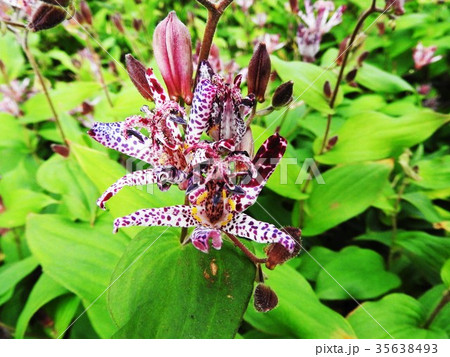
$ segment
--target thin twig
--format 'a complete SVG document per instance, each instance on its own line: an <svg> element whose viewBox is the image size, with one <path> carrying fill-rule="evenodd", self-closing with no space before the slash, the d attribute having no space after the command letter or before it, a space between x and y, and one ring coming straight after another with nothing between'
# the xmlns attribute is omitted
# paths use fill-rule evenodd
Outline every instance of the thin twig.
<svg viewBox="0 0 450 357"><path fill-rule="evenodd" d="M241 249L246 256L256 265L259 264L264 263L268 260L265 258L259 258L255 255L233 235L229 233L225 232L225 233L233 242L237 247Z"/></svg>
<svg viewBox="0 0 450 357"><path fill-rule="evenodd" d="M440 311L444 308L446 304L450 302L450 291L448 290L446 290L443 295L441 300L439 303L430 315L423 327L426 329L430 326L433 321Z"/></svg>

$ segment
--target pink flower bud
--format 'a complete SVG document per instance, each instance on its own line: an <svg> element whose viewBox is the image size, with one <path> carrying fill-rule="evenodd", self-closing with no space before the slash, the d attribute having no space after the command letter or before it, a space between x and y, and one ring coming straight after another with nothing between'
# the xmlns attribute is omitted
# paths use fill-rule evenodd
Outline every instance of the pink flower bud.
<svg viewBox="0 0 450 357"><path fill-rule="evenodd" d="M82 14L85 21L90 25L92 25L93 24L92 19L92 14L89 6L87 2L85 1L81 1L80 6L80 10Z"/></svg>
<svg viewBox="0 0 450 357"><path fill-rule="evenodd" d="M180 97L189 105L192 100L192 79L193 69L191 37L189 31L185 25L179 20L174 11L171 11L163 21L158 24L154 32L153 39L154 55L162 76L167 87L169 94L172 99L176 100Z"/></svg>

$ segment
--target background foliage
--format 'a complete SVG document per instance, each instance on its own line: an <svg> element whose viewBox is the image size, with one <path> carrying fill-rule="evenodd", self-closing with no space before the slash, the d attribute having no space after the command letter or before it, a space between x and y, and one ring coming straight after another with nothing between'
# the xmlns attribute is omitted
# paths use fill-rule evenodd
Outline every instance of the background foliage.
<svg viewBox="0 0 450 357"><path fill-rule="evenodd" d="M278 74L270 84L270 93L283 81L294 80L296 103L283 115L278 111L256 120L253 129L256 147L281 124L281 132L290 142L285 158L298 158L298 163L278 169L249 214L275 224L301 226L304 249L298 258L268 273L267 283L277 292L280 304L273 312L258 314L249 300L253 289L254 267L228 242L221 251L206 255L189 246L180 247L177 230L131 228L112 235L112 219L142 208L182 203L184 195L175 188L164 194L127 188L109 202L109 212L99 211L94 203L102 191L125 173L124 158L100 146L86 135L88 122L121 120L138 112L144 102L131 83L123 66L126 52L153 66L151 39L154 27L172 8L189 27L195 44L203 33L206 11L193 1L92 1L88 1L94 17L92 32L98 41L88 37L75 22L29 36L30 46L51 89L50 93L70 144L70 156L64 158L50 149L51 143L63 143L44 96L15 37L7 31L0 36L0 58L5 65L8 80L31 78L37 94L20 104L21 115L0 114L0 336L44 338L156 338L172 337L255 338L390 338L449 338L450 306L444 304L450 285L450 214L448 207L450 185L449 118L449 56L421 70L414 70L411 52L418 42L437 45L439 54L447 55L450 44L449 7L440 1L406 1L406 14L394 20L382 15L377 25L369 26L379 15L369 17L364 38L346 70L355 68L357 55L367 50L371 54L359 69L353 83L344 83L336 105L330 136L338 135L337 145L319 156L326 124L326 114L332 112L322 90L325 80L335 82L338 68L334 64L340 42L353 30L358 14L371 3L367 0L334 1L348 6L341 24L324 37L318 59L313 65L301 62L294 39L297 18L285 8L284 0L260 0L246 14L234 3L221 20L215 40L224 61L232 59L246 68L254 46L253 42L265 33L279 34L285 46L272 54L272 68ZM85 47L93 47L102 64L101 70L114 106L110 107L91 63L78 53ZM325 185L313 180L309 183L301 164L309 157L317 160ZM268 15L263 28L248 19L262 12ZM116 29L110 17L120 12L125 32ZM93 106L93 111L83 114L80 107L84 101ZM143 28L138 31L131 25L134 18L143 20ZM418 90L423 84L431 85L431 91L424 95ZM0 76L0 84L7 82L5 76Z"/></svg>

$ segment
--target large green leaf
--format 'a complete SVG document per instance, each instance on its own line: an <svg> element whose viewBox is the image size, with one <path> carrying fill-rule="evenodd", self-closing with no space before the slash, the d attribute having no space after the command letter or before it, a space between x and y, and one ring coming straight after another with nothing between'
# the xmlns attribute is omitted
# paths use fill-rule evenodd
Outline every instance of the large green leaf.
<svg viewBox="0 0 450 357"><path fill-rule="evenodd" d="M399 339L404 338L413 339L448 338L445 331L441 329L435 328L426 329L421 327L425 322L425 312L420 302L411 297L404 294L391 294L376 302L366 302L348 315L348 320L355 331L358 338L369 338L373 339L380 338L395 338Z"/></svg>
<svg viewBox="0 0 450 357"><path fill-rule="evenodd" d="M327 248L320 246L314 246L309 250L308 254L302 254L299 260L297 258L298 264L296 268L305 278L311 281L316 281L319 274L322 269L321 265L324 266L334 259L339 253L331 250Z"/></svg>
<svg viewBox="0 0 450 357"><path fill-rule="evenodd" d="M349 118L343 126L338 131L332 134L339 136L338 142L333 149L321 155L316 157L317 161L326 164L333 164L382 159L398 155L405 149L425 140L430 136L441 126L450 120L449 116L426 110L417 110L416 112L407 114L399 118L395 118L376 112L368 112ZM316 141L315 146L317 152L321 142Z"/></svg>
<svg viewBox="0 0 450 357"><path fill-rule="evenodd" d="M46 274L44 272L40 277L36 284L34 285L26 304L21 313L17 322L15 334L15 338L23 338L25 334L28 324L33 315L43 306L57 297L68 293L69 291Z"/></svg>
<svg viewBox="0 0 450 357"><path fill-rule="evenodd" d="M106 305L106 296L105 292L109 284L111 275L128 242L128 238L121 232L113 236L109 219L100 218L92 225L85 223L75 223L62 216L54 215L30 215L27 222L27 240L33 254L42 266L45 273L57 282L80 297L96 332L103 337L110 337L116 328L108 313Z"/></svg>
<svg viewBox="0 0 450 357"><path fill-rule="evenodd" d="M127 187L122 190L115 196L108 201L106 205L114 218L127 215L139 209L180 204L184 203L184 193L176 187L172 187L169 191L162 192L154 185L149 185L146 187ZM101 193L116 181L127 173L124 167L115 161L111 159L104 153L76 144L72 144L71 150L81 168L88 177L94 184ZM131 237L143 229L139 227L130 227L122 230Z"/></svg>
<svg viewBox="0 0 450 357"><path fill-rule="evenodd" d="M425 160L417 162L418 171L419 177L420 175L420 180L411 182L415 185L429 189L445 189L449 187L450 179L450 155L446 155L444 156L438 156L430 160Z"/></svg>
<svg viewBox="0 0 450 357"><path fill-rule="evenodd" d="M358 69L357 75L355 81L359 84L376 92L389 93L395 93L399 92L408 91L413 92L414 88L406 81L400 77L396 75L382 70L375 66L368 63L364 63L362 67Z"/></svg>
<svg viewBox="0 0 450 357"><path fill-rule="evenodd" d="M447 288L450 289L450 258L448 259L447 259L441 270L441 278Z"/></svg>
<svg viewBox="0 0 450 357"><path fill-rule="evenodd" d="M383 258L377 253L369 249L364 249L354 246L349 246L340 251L331 261L324 265L325 270L320 270L316 283L316 294L320 299L331 300L350 299L349 293L356 299L370 299L375 298L397 287L401 284L400 280L395 274L385 271Z"/></svg>
<svg viewBox="0 0 450 357"><path fill-rule="evenodd" d="M115 337L120 338L232 338L237 331L251 295L255 273L254 265L230 243L225 242L221 250L204 254L191 245L180 246L178 229L154 228L145 230L132 241L118 264L112 277L114 283L108 293L110 312L120 328Z"/></svg>
<svg viewBox="0 0 450 357"><path fill-rule="evenodd" d="M318 299L311 287L301 274L286 264L285 266L277 267L275 270L267 272L268 277L267 282L269 286L273 289L278 296L279 300L279 306L273 310L264 314L256 311L254 307L250 305L245 315L245 320L259 330L269 334L284 337L309 338L355 338L354 332L348 323L341 315L322 304Z"/></svg>
<svg viewBox="0 0 450 357"><path fill-rule="evenodd" d="M0 37L0 47L1 59L4 64L8 78L13 79L17 78L25 68L24 63L24 58L23 53L21 47L14 34L10 32L6 31ZM7 82L3 75L0 78L0 83L4 83Z"/></svg>
<svg viewBox="0 0 450 357"><path fill-rule="evenodd" d="M444 284L440 284L435 286L423 294L418 300L422 305L424 309L428 323L431 328L435 328L445 330L449 337L450 335L450 324L448 323L450 320L450 304L447 302L440 310L437 314L435 314L436 310L443 301L443 300L448 299L449 290Z"/></svg>
<svg viewBox="0 0 450 357"><path fill-rule="evenodd" d="M325 184L318 184L314 181L310 197L306 200L307 206L307 214L305 218L303 233L304 236L310 236L319 234L365 211L375 200L382 191L391 169L390 164L385 162L376 163L372 162L352 164L334 168L324 173L323 177Z"/></svg>
<svg viewBox="0 0 450 357"><path fill-rule="evenodd" d="M32 272L38 265L38 261L33 257L29 257L20 261L4 265L0 267L0 306L11 298L14 291L15 286L22 280Z"/></svg>
<svg viewBox="0 0 450 357"><path fill-rule="evenodd" d="M321 112L329 114L333 113L335 111L329 107L329 103L323 92L324 85L327 80L330 82L333 88L336 81L336 75L331 71L311 63L301 62L286 62L275 56L271 56L272 64L274 68L283 81L287 81L292 80L294 83L294 97L295 101L303 100L307 105ZM336 107L341 102L343 97L341 91L339 91L335 105Z"/></svg>

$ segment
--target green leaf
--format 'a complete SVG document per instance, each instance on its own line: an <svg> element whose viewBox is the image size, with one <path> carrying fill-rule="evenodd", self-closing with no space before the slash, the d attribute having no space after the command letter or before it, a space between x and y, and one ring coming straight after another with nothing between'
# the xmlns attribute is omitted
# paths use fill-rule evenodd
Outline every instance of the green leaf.
<svg viewBox="0 0 450 357"><path fill-rule="evenodd" d="M448 259L447 259L441 270L441 278L447 288L450 289L450 258Z"/></svg>
<svg viewBox="0 0 450 357"><path fill-rule="evenodd" d="M391 73L384 71L375 66L368 63L364 63L362 67L358 69L357 75L355 79L356 83L357 83L375 92L390 93L396 93L406 91L414 92L414 88L406 81L400 77Z"/></svg>
<svg viewBox="0 0 450 357"><path fill-rule="evenodd" d="M435 223L443 221L442 218L434 207L430 199L422 192L410 192L402 195L402 199L408 202L414 206L419 212L419 218L422 218L428 221L428 222Z"/></svg>
<svg viewBox="0 0 450 357"><path fill-rule="evenodd" d="M299 264L296 269L307 279L311 281L316 281L319 274L322 269L321 266L324 266L334 259L339 253L336 252L324 247L320 246L314 246L309 250L309 254L302 254L299 260Z"/></svg>
<svg viewBox="0 0 450 357"><path fill-rule="evenodd" d="M426 329L421 327L425 321L425 313L421 303L411 297L404 294L391 294L376 302L366 302L349 314L347 318L351 325L355 331L358 338L369 338L373 339L390 338L403 339L401 338L416 339L447 338L446 332L441 329L434 328Z"/></svg>
<svg viewBox="0 0 450 357"><path fill-rule="evenodd" d="M388 162L379 163L370 162L366 163L352 164L334 168L322 174L325 184L320 185L313 181L312 189L310 196L306 201L307 208L303 231L303 236L310 236L317 235L365 211L382 192L391 168Z"/></svg>
<svg viewBox="0 0 450 357"><path fill-rule="evenodd" d="M93 82L58 82L56 88L49 91L50 96L58 114L64 113L77 107L85 100L98 93L101 87L99 83ZM24 103L22 108L25 113L24 117L20 121L24 123L34 123L46 120L53 117L52 112L46 99L44 93L39 93Z"/></svg>
<svg viewBox="0 0 450 357"><path fill-rule="evenodd" d="M118 264L111 279L114 283L108 293L109 308L114 319L121 328L114 337L119 338L232 338L237 331L251 295L255 273L254 265L229 242L225 241L221 250L205 254L199 251L192 245L181 246L179 242L179 233L177 229L155 228L145 230L132 241Z"/></svg>
<svg viewBox="0 0 450 357"><path fill-rule="evenodd" d="M0 227L11 228L24 225L28 214L32 212L37 213L43 208L51 204L56 202L55 200L45 194L25 189L18 189L8 193L7 195L3 197L6 209L4 213L0 214Z"/></svg>
<svg viewBox="0 0 450 357"><path fill-rule="evenodd" d="M94 221L97 210L96 201L99 196L98 190L82 171L73 156L66 158L56 154L41 165L37 173L37 181L43 188L50 192L62 195L63 206L68 210L70 219L79 219L90 222Z"/></svg>
<svg viewBox="0 0 450 357"><path fill-rule="evenodd" d="M17 322L15 334L15 338L23 338L29 323L34 314L43 306L57 297L68 293L69 291L54 280L45 273L41 275L39 279L33 287L25 306L22 311Z"/></svg>
<svg viewBox="0 0 450 357"><path fill-rule="evenodd" d="M275 56L271 56L272 65L284 82L291 80L294 82L294 97L295 101L303 100L307 105L323 113L330 114L334 113L334 110L330 108L328 101L325 97L323 91L324 84L327 80L331 83L332 87L335 85L337 77L332 71L320 67L311 63L290 61L292 62L286 62L281 60ZM337 97L335 106L338 106L342 100L343 96L341 90Z"/></svg>
<svg viewBox="0 0 450 357"><path fill-rule="evenodd" d="M336 132L332 135L337 135L339 139L335 147L322 155L316 157L317 161L329 165L333 164L382 159L392 157L400 154L404 148L408 148L425 140L430 136L441 126L449 121L450 116L441 114L427 110L418 110L413 113L409 113L402 117L398 118L393 118L383 114L375 112L368 112L348 119L344 125ZM321 143L319 139L315 143L315 148L317 152Z"/></svg>
<svg viewBox="0 0 450 357"><path fill-rule="evenodd" d="M79 313L80 302L80 298L75 295L71 294L67 294L58 298L53 302L51 304L51 312L54 317L54 327L52 328L51 335L54 338L63 338L64 335L72 321L79 316L75 314ZM74 325L79 323L78 319Z"/></svg>
<svg viewBox="0 0 450 357"><path fill-rule="evenodd" d="M38 265L37 260L33 257L29 257L17 262L4 265L0 267L0 305L4 304L7 301L11 298L15 288L15 286L33 271L35 270Z"/></svg>
<svg viewBox="0 0 450 357"><path fill-rule="evenodd" d="M142 208L159 207L180 204L184 203L184 192L180 190L176 187L172 187L169 191L162 192L154 185L130 187L124 188L115 196L108 201L106 205L111 214L114 218L124 216ZM94 184L101 193L127 173L123 166L111 159L104 153L80 145L72 144L71 150L81 168L88 177ZM129 227L123 231L131 237L143 229L140 227Z"/></svg>
<svg viewBox="0 0 450 357"><path fill-rule="evenodd" d="M19 43L16 38L14 34L10 32L4 32L0 37L0 53L2 54L1 58L5 66L6 71L10 80L17 78L21 74L25 68L24 63L25 63L23 53ZM3 74L0 78L0 83L4 83L6 82Z"/></svg>
<svg viewBox="0 0 450 357"><path fill-rule="evenodd" d="M93 226L86 223L75 223L62 216L48 215L30 215L27 222L26 232L28 243L33 254L43 267L44 272L61 285L81 298L84 306L88 308L87 313L97 333L104 338L110 337L116 328L108 313L106 305L106 296L105 292L110 282L110 277L128 242L127 237L122 233L113 235L110 221L102 217L96 221Z"/></svg>
<svg viewBox="0 0 450 357"><path fill-rule="evenodd" d="M319 272L316 283L316 294L320 299L331 300L341 300L350 298L349 293L356 299L370 299L375 298L401 285L401 281L395 274L385 271L384 262L382 256L370 249L364 249L354 246L349 246L340 251L332 260L324 265L325 270L321 269Z"/></svg>
<svg viewBox="0 0 450 357"><path fill-rule="evenodd" d="M269 285L276 293L279 299L279 306L270 312L264 313L257 312L254 307L250 305L245 315L245 320L259 330L268 334L275 335L282 337L310 338L354 338L355 334L349 324L341 315L322 304L318 299L311 287L302 275L288 265L284 265L276 268L275 270L267 272Z"/></svg>
<svg viewBox="0 0 450 357"><path fill-rule="evenodd" d="M418 181L410 181L415 185L425 188L430 189L444 189L448 188L450 180L450 155L446 155L444 156L436 157L430 160L425 160L417 162L418 172L421 179Z"/></svg>
<svg viewBox="0 0 450 357"><path fill-rule="evenodd" d="M434 317L432 316L435 312L439 305L448 298L449 291L444 284L440 284L435 286L426 292L418 299L422 305L425 311L426 316L426 320L430 322L429 325L432 328L441 329L445 331L449 337L450 335L450 324L447 322L450 321L450 305L448 301Z"/></svg>

